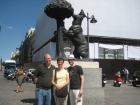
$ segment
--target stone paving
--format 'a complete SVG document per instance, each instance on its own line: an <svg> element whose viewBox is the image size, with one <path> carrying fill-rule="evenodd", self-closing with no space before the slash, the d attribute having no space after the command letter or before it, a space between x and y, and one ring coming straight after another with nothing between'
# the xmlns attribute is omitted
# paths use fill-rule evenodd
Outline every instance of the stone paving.
<svg viewBox="0 0 140 105"><path fill-rule="evenodd" d="M35 90L35 85L33 83L29 83L27 82L23 83L24 92L22 92L16 93L15 91L17 87L17 84L15 80L14 81L8 80L4 78L2 73L0 73L0 105L32 105L34 104Z"/></svg>
<svg viewBox="0 0 140 105"><path fill-rule="evenodd" d="M0 105L34 105L35 89L35 85L33 83L29 83L27 82L23 83L24 92L16 93L15 90L17 86L17 84L15 80L14 81L8 80L4 78L2 73L0 73ZM105 87L103 87L105 92L105 105L140 105L140 99L139 101L140 93L140 88L138 87L134 87L128 84L124 84L120 87L116 87L112 86L112 81L108 81L108 85L107 83Z"/></svg>
<svg viewBox="0 0 140 105"><path fill-rule="evenodd" d="M113 86L113 80L108 80L108 82L104 88L105 96L105 105L140 105L140 99L139 101L140 97L139 99L140 95L140 88L139 86L135 87L128 83L129 84L122 84L121 87L117 87Z"/></svg>

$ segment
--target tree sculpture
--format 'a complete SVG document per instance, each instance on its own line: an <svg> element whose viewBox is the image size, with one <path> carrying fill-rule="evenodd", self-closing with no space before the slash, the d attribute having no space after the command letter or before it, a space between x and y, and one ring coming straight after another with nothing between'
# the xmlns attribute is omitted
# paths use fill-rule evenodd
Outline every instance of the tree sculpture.
<svg viewBox="0 0 140 105"><path fill-rule="evenodd" d="M56 46L56 58L61 57L66 58L65 54L64 54L63 39L62 27L64 27L64 22L62 21L66 18L68 18L72 16L74 10L71 5L70 3L69 3L65 0L56 0L54 1L45 7L44 11L48 17L49 16L51 18L55 18L57 22L57 31L55 33L57 37Z"/></svg>

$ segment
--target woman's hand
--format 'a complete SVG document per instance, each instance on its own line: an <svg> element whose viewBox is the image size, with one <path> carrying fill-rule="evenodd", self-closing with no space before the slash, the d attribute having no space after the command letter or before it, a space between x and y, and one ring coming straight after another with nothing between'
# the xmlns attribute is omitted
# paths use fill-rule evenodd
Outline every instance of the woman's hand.
<svg viewBox="0 0 140 105"><path fill-rule="evenodd" d="M18 71L17 70L16 75L18 75Z"/></svg>
<svg viewBox="0 0 140 105"><path fill-rule="evenodd" d="M62 86L58 85L56 85L56 89L58 90L62 88Z"/></svg>

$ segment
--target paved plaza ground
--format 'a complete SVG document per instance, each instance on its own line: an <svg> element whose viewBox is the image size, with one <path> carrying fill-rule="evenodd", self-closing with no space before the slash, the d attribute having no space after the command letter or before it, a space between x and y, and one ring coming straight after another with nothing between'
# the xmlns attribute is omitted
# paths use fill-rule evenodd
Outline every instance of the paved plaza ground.
<svg viewBox="0 0 140 105"><path fill-rule="evenodd" d="M8 80L4 78L2 73L0 73L0 105L32 105L34 104L35 90L35 85L33 83L29 83L27 82L23 83L24 91L24 92L19 93L15 93L15 90L17 86L17 84L15 80L14 81ZM105 96L105 105L140 105L140 87L133 87L132 85L128 84L124 84L120 87L115 87L113 86L113 82L112 80L108 80L108 82L104 88Z"/></svg>

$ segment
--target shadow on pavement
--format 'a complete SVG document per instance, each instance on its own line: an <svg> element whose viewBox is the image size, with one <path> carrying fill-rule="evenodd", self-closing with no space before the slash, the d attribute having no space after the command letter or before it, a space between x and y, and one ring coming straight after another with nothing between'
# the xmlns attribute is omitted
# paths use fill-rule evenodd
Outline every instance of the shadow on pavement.
<svg viewBox="0 0 140 105"><path fill-rule="evenodd" d="M27 99L24 99L20 100L21 102L26 103L34 103L35 101L35 99L31 98Z"/></svg>
<svg viewBox="0 0 140 105"><path fill-rule="evenodd" d="M136 85L136 86L131 85L131 86L136 87L140 87L140 85Z"/></svg>
<svg viewBox="0 0 140 105"><path fill-rule="evenodd" d="M134 86L132 84L128 84L130 85L126 85L129 86Z"/></svg>

